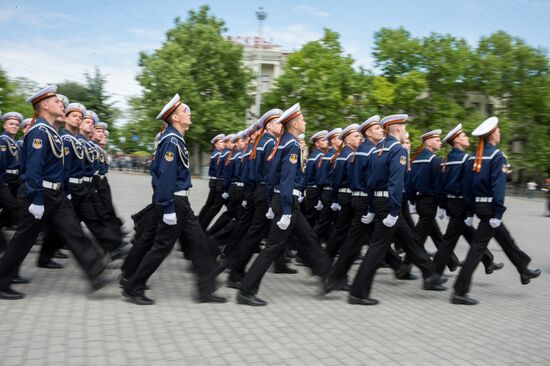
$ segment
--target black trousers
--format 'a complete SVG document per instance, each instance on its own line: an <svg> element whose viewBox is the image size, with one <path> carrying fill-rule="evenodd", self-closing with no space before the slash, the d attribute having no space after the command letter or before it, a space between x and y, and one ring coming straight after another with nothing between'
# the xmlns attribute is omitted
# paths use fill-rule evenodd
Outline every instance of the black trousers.
<svg viewBox="0 0 550 366"><path fill-rule="evenodd" d="M374 226L371 242L366 254L358 270L350 291L350 295L359 298L368 298L370 294L372 284L377 268L386 255L394 236L398 237L403 246L404 250L411 259L421 270L424 278L430 277L435 271L435 267L423 247L418 242L413 232L404 219L402 214L400 214L396 224L392 227L388 227L383 224L383 219L388 215L389 211L388 198L379 197L373 199L375 217L373 222Z"/></svg>
<svg viewBox="0 0 550 366"><path fill-rule="evenodd" d="M334 226L331 232L325 248L325 250L332 259L337 255L341 247L345 241L354 216L354 211L352 207L352 198L351 193L339 193L338 199L341 209L338 213Z"/></svg>
<svg viewBox="0 0 550 366"><path fill-rule="evenodd" d="M205 229L207 228L212 220L218 213L222 207L224 203L224 199L222 198L223 190L223 181L220 179L210 179L209 184L209 193L206 201L199 214L198 220L202 228Z"/></svg>
<svg viewBox="0 0 550 366"><path fill-rule="evenodd" d="M305 189L304 208L304 215L306 219L312 228L314 227L320 215L320 211L316 210L315 207L320 199L318 189L315 187L308 187Z"/></svg>
<svg viewBox="0 0 550 366"><path fill-rule="evenodd" d="M321 194L321 200L323 204L323 207L319 216L319 218L314 228L316 234L320 241L327 241L332 231L334 223L337 217L338 213L331 209L332 199L332 191L327 190L323 190Z"/></svg>
<svg viewBox="0 0 550 366"><path fill-rule="evenodd" d="M99 249L95 247L90 239L85 236L73 210L71 204L62 191L44 189L44 206L45 210L43 216L40 220L35 219L28 211L31 201L25 191L25 187L21 186L18 193L19 214L20 220L17 231L9 244L4 255L0 260L0 289L4 290L8 288L11 282L17 273L20 265L24 260L35 242L39 233L46 224L56 231L63 243L70 249L78 263L90 279L97 277L104 269L103 255Z"/></svg>
<svg viewBox="0 0 550 366"><path fill-rule="evenodd" d="M417 224L412 226L419 242L423 247L429 235L432 239L434 245L438 248L443 244L443 235L436 221L437 207L438 207L434 196L419 196L417 200L416 206L419 218ZM450 268L455 268L459 265L459 261L453 251L451 254L451 258L448 264ZM412 223L412 219L407 211L408 219ZM410 259L406 257L405 262L410 264ZM397 244L402 244L398 242Z"/></svg>
<svg viewBox="0 0 550 366"><path fill-rule="evenodd" d="M442 274L445 267L451 262L453 253L459 238L462 235L470 245L472 245L474 233L474 228L465 225L464 221L467 216L463 199L455 198L449 198L446 211L450 218L443 240L436 254L433 259L437 273ZM487 248L481 260L486 268L490 267L493 262L494 258L491 252Z"/></svg>
<svg viewBox="0 0 550 366"><path fill-rule="evenodd" d="M221 214L218 218L210 227L206 232L208 236L216 233L226 227L231 221L237 217L242 210L242 206L243 196L244 187L240 187L232 184L229 189L229 196L226 203L227 210Z"/></svg>
<svg viewBox="0 0 550 366"><path fill-rule="evenodd" d="M239 218L230 232L224 231L210 237L220 246L223 246L223 253L225 257L230 257L248 230L254 217L256 210L256 204L255 199L257 187L262 187L264 191L264 197L265 195L265 185L261 184L256 185L250 185L246 186L243 195L243 200L247 200L247 206L242 210Z"/></svg>
<svg viewBox="0 0 550 366"><path fill-rule="evenodd" d="M261 281L264 275L275 259L283 253L287 242L290 239L299 244L298 249L299 256L310 266L314 275L324 276L328 271L331 263L330 259L322 249L318 246L318 239L299 208L298 199L294 197L291 221L289 227L285 230L281 230L276 223L282 218L282 212L280 202L280 196L275 193L272 202L272 206L275 216L271 223L267 244L263 251L258 256L245 276L240 287L241 292L247 294L257 294Z"/></svg>
<svg viewBox="0 0 550 366"><path fill-rule="evenodd" d="M157 224L162 219L163 211L155 206L154 204L149 204L134 216L135 230L134 242L121 268L123 277L128 278L133 276L147 252L151 249L155 239L155 235Z"/></svg>
<svg viewBox="0 0 550 366"><path fill-rule="evenodd" d="M198 290L200 295L206 295L215 291L215 280L213 276L213 272L215 265L215 253L213 253L207 237L200 225L197 218L191 208L188 197L174 196L174 200L177 219L177 225L167 225L162 220L163 213L161 208L154 208L159 211L152 214L158 219L155 226L154 243L144 255L136 269L128 280L125 290L130 293L142 293L149 278L158 268L169 254L178 238L185 240L186 245L190 245L191 249L190 255L197 278Z"/></svg>
<svg viewBox="0 0 550 366"><path fill-rule="evenodd" d="M118 217L115 209L113 204L111 188L107 177L105 176L101 177L97 175L93 175L93 184L97 191L97 196L99 199L105 210L105 213L109 220L119 226L122 226L123 224L122 220Z"/></svg>
<svg viewBox="0 0 550 366"><path fill-rule="evenodd" d="M106 219L104 212L102 218L102 213L98 208L99 204L103 204L103 202L96 202L94 205L94 195L97 195L95 188L91 183L84 183L80 184L70 184L71 196L71 201L74 210L77 216L87 227L105 251L110 252L122 245L122 235L120 231L120 226L111 219ZM95 197L96 201L100 197Z"/></svg>
<svg viewBox="0 0 550 366"><path fill-rule="evenodd" d="M5 184L0 185L0 208L2 208L2 215L0 222L0 226L9 225L16 225L18 217L18 208L16 198L12 194L7 183L3 183ZM0 251L6 250L7 242L2 232L0 232Z"/></svg>
<svg viewBox="0 0 550 366"><path fill-rule="evenodd" d="M436 220L435 221L438 206L434 196L419 196L417 200L416 207L418 214L418 222L417 222L414 230L419 243L424 246L428 236L434 227L438 227ZM440 230L437 230L433 238L435 246L439 248L443 238Z"/></svg>
<svg viewBox="0 0 550 366"><path fill-rule="evenodd" d="M352 266L355 260L360 254L362 246L369 243L371 238L374 225L373 223L367 225L361 222L361 216L368 214L368 199L364 196L353 196L351 204L353 212L353 217L351 221L351 225L346 239L339 252L338 258L332 267L329 276L333 281L340 282L347 278L347 274ZM386 254L384 259L389 266L396 271L403 265L401 257L390 248Z"/></svg>
<svg viewBox="0 0 550 366"><path fill-rule="evenodd" d="M240 281L244 275L246 266L249 262L259 246L262 240L268 236L270 229L272 220L267 219L265 215L269 209L264 185L258 185L255 191L254 198L255 211L246 232L242 238L238 243L235 249L229 259L231 268L229 279L233 281ZM286 263L283 252L277 257L276 266L286 266Z"/></svg>
<svg viewBox="0 0 550 366"><path fill-rule="evenodd" d="M525 272L531 259L529 256L518 247L504 223L495 229L490 226L489 220L494 217L494 210L491 203L476 203L476 214L480 220L479 224L474 234L473 242L469 250L463 265L454 285L455 294L468 294L473 274L477 266L485 254L490 239L494 237L501 247L506 255L514 265L520 274Z"/></svg>

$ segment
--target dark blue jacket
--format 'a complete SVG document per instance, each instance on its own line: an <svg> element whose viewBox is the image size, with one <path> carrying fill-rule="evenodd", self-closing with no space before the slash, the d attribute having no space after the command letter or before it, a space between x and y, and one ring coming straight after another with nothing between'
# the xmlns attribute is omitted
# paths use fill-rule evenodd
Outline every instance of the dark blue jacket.
<svg viewBox="0 0 550 366"><path fill-rule="evenodd" d="M494 146L486 143L484 146L482 165L479 173L473 172L473 166L475 155L469 157L466 163L463 190L465 202L469 216L474 215L475 197L491 197L493 206L495 213L495 218L501 219L506 209L504 204L506 187L506 181L508 169L508 162L506 156L498 149Z"/></svg>
<svg viewBox="0 0 550 366"><path fill-rule="evenodd" d="M283 214L291 214L293 205L293 190L298 188L303 179L305 167L302 167L301 152L300 144L295 136L285 131L282 136L277 152L271 162L270 172L269 176L270 186L280 191L281 207Z"/></svg>
<svg viewBox="0 0 550 366"><path fill-rule="evenodd" d="M60 134L64 147L64 169L63 186L65 194L70 194L69 178L75 178L79 179L85 176L84 158L84 149L81 142L67 130L63 129Z"/></svg>
<svg viewBox="0 0 550 366"><path fill-rule="evenodd" d="M187 190L192 187L189 166L189 157L184 138L174 127L170 126L160 135L158 146L151 165L152 185L154 192L154 200L157 205L163 208L165 214L175 213L174 200L174 193L181 190Z"/></svg>
<svg viewBox="0 0 550 366"><path fill-rule="evenodd" d="M64 155L63 143L58 133L47 121L40 117L38 117L34 126L30 128L24 138L23 148L20 155L20 174L21 180L32 203L36 205L44 205L43 191L44 193L43 181L55 183L62 183L64 171L63 164L63 153Z"/></svg>
<svg viewBox="0 0 550 366"><path fill-rule="evenodd" d="M442 163L440 183L442 195L442 207L447 208L447 195L452 195L458 197L463 196L463 183L465 172L466 162L469 156L466 152L456 148L453 148L447 156L446 162ZM444 166L445 171L442 170Z"/></svg>
<svg viewBox="0 0 550 366"><path fill-rule="evenodd" d="M374 191L389 191L389 213L393 216L399 216L402 204L405 172L407 168L407 152L400 142L392 136L388 135L371 154L369 164L369 178L367 183L369 198L369 211L374 212L372 205Z"/></svg>
<svg viewBox="0 0 550 366"><path fill-rule="evenodd" d="M6 179L6 170L19 170L19 146L17 142L4 132L0 136L0 184L4 184Z"/></svg>
<svg viewBox="0 0 550 366"><path fill-rule="evenodd" d="M333 167L334 173L332 181L332 201L338 204L338 192L340 188L350 188L350 177L353 166L351 162L354 152L352 148L348 146L344 146L340 152L338 156L333 163Z"/></svg>
<svg viewBox="0 0 550 366"><path fill-rule="evenodd" d="M370 140L366 139L358 148L355 154L354 161L352 165L352 169L350 179L350 188L354 191L360 191L367 192L368 171L369 161L372 153L376 147Z"/></svg>
<svg viewBox="0 0 550 366"><path fill-rule="evenodd" d="M427 149L423 149L417 157L411 164L411 170L409 174L410 182L407 193L409 201L416 204L417 194L428 195L432 195L436 198L438 205L441 205L441 188L439 180L440 178L441 160L433 153Z"/></svg>

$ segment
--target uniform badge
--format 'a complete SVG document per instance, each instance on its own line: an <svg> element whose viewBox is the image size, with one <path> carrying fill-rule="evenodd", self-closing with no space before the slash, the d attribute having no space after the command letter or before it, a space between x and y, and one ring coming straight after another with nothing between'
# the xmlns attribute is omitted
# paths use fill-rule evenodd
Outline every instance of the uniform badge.
<svg viewBox="0 0 550 366"><path fill-rule="evenodd" d="M68 147L64 147L64 154L67 155L69 154L69 148Z"/></svg>
<svg viewBox="0 0 550 366"><path fill-rule="evenodd" d="M4 145L0 145L0 151L4 152L7 151L7 147Z"/></svg>
<svg viewBox="0 0 550 366"><path fill-rule="evenodd" d="M400 159L400 164L402 165L406 165L407 163L407 158L405 156L401 156Z"/></svg>
<svg viewBox="0 0 550 366"><path fill-rule="evenodd" d="M502 172L505 173L509 172L508 171L508 166L507 164L503 164L502 168Z"/></svg>
<svg viewBox="0 0 550 366"><path fill-rule="evenodd" d="M297 154L291 154L289 158L290 163L295 164L298 162L298 158Z"/></svg>
<svg viewBox="0 0 550 366"><path fill-rule="evenodd" d="M41 149L42 147L42 140L40 139L34 139L33 142L32 146L36 149Z"/></svg>
<svg viewBox="0 0 550 366"><path fill-rule="evenodd" d="M164 158L166 161L170 162L174 160L174 156L173 152L166 152Z"/></svg>

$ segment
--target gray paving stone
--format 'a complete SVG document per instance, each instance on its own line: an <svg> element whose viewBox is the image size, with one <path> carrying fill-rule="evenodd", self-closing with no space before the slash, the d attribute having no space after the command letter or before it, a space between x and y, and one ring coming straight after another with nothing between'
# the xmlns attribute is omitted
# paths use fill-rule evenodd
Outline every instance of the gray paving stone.
<svg viewBox="0 0 550 366"><path fill-rule="evenodd" d="M0 365L129 365L247 365L251 364L288 365L475 365L550 365L550 320L549 252L550 219L540 216L542 202L507 197L508 208L503 219L517 242L532 258L532 265L547 272L527 286L521 286L517 272L496 243L489 244L496 259L505 263L504 269L488 276L480 269L476 272L471 294L482 302L476 307L460 307L449 304L450 291L435 293L422 291L420 281L396 281L388 269L379 269L373 288L373 295L381 300L381 305L372 308L351 306L346 303L347 293L341 291L322 298L317 297L317 281L311 278L307 269L298 266L298 275L266 274L259 295L271 304L265 308L252 308L235 304L236 290L221 287L219 294L229 297L229 303L221 305L200 305L193 302L194 280L179 252L175 250L152 278L150 295L158 301L154 307L139 307L122 300L119 288L113 285L90 297L86 296L86 283L72 259L60 260L66 267L61 270L46 270L35 267L38 248L34 247L21 269L23 275L32 278L32 283L18 288L27 294L27 299L15 302L0 302ZM130 216L147 204L151 194L148 176L112 172L110 178L117 208L130 229ZM207 181L195 179L190 200L197 214L207 194ZM456 254L463 259L469 246L460 240ZM449 274L451 287L456 278L457 272ZM430 242L426 245L431 251L434 245ZM446 222L439 221L443 231ZM113 277L119 273L111 270Z"/></svg>

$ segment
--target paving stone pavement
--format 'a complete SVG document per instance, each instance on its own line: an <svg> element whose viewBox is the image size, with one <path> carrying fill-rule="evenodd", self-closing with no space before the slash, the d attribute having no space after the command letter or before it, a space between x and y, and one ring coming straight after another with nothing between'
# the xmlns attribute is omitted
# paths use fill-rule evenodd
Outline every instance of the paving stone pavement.
<svg viewBox="0 0 550 366"><path fill-rule="evenodd" d="M228 304L195 304L192 299L194 280L179 252L175 250L150 281L150 295L157 300L157 305L141 307L125 302L114 284L90 296L86 295L87 284L71 260L61 260L66 266L62 271L36 268L36 248L23 264L21 274L32 279L32 283L15 287L28 295L23 301L0 301L0 365L330 365L550 365L550 218L542 217L543 201L507 198L508 208L504 220L521 247L533 257L532 265L547 272L527 286L522 286L517 273L496 243L490 245L496 259L505 263L505 268L491 275L485 275L482 268L476 272L472 293L481 303L476 307L456 306L449 303L450 292L422 292L420 281L396 281L387 269L379 270L372 295L381 300L381 305L373 307L350 306L346 302L347 293L339 292L318 298L318 282L301 266L297 275L266 274L259 295L271 303L265 307L255 308L235 304L236 290L222 288L217 292L229 298ZM150 178L144 175L112 172L110 178L117 208L129 226L130 215L144 206L151 199ZM195 178L191 201L197 213L206 198L208 181ZM461 259L465 256L467 244L460 242L456 253ZM454 282L455 274L450 274L450 285ZM117 270L111 270L111 276L119 275Z"/></svg>

